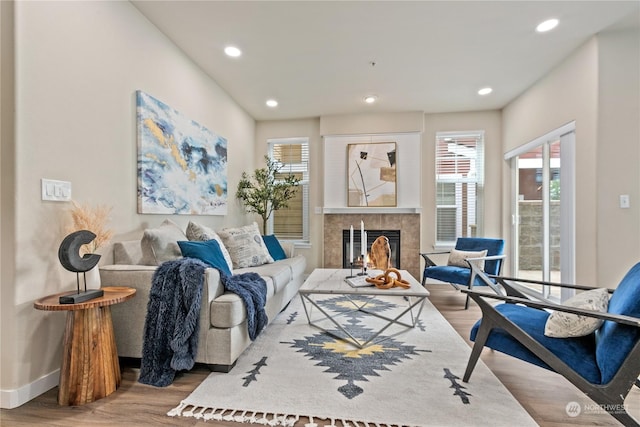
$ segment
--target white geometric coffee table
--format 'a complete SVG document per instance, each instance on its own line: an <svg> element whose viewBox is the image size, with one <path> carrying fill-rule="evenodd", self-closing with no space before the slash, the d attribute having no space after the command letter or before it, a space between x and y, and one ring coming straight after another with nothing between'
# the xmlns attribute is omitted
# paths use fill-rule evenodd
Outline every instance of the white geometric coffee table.
<svg viewBox="0 0 640 427"><path fill-rule="evenodd" d="M425 300L430 294L422 285L405 270L400 270L401 276L410 283L410 288L400 288L380 289L374 286L354 288L344 281L351 271L347 269L315 269L302 285L299 292L309 324L336 338L349 342L361 349L370 344L392 325L399 325L409 329L415 327L423 307ZM318 304L317 298L323 295L337 295L346 297L353 306L353 311L358 311L385 321L380 329L372 331L371 335L361 339L354 337L339 321L339 317L346 313L331 313ZM386 317L378 313L367 310L367 305L378 296L391 296L406 304L406 308L394 317ZM338 329L344 333L347 337L337 335L328 330L319 323L332 322ZM312 312L315 307L322 315L320 319L315 319ZM404 316L410 316L410 322L403 321ZM380 342L389 337L376 341L376 343ZM417 314L413 312L417 306Z"/></svg>

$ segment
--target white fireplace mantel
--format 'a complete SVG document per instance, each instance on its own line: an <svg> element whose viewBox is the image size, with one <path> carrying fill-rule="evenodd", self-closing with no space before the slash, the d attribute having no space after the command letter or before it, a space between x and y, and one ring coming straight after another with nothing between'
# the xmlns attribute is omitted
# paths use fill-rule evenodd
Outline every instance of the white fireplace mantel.
<svg viewBox="0 0 640 427"><path fill-rule="evenodd" d="M362 215L371 214L417 214L421 213L422 208L416 207L371 207L367 208L359 207L324 207L322 211L325 214L364 214Z"/></svg>

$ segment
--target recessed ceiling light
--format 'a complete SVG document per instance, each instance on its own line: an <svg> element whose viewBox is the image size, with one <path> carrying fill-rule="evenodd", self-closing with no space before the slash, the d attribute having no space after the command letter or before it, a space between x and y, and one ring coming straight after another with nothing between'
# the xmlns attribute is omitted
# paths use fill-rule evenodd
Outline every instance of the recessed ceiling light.
<svg viewBox="0 0 640 427"><path fill-rule="evenodd" d="M266 105L272 108L276 107L278 106L278 102L274 99L270 99L266 101Z"/></svg>
<svg viewBox="0 0 640 427"><path fill-rule="evenodd" d="M493 89L489 87L486 87L479 90L478 89L478 94L481 95L487 95L491 93Z"/></svg>
<svg viewBox="0 0 640 427"><path fill-rule="evenodd" d="M364 98L364 102L368 104L372 104L376 102L377 100L377 96L375 95L369 95Z"/></svg>
<svg viewBox="0 0 640 427"><path fill-rule="evenodd" d="M549 31L553 29L557 26L559 22L558 19L549 19L541 23L536 27L536 31L539 32L545 32Z"/></svg>
<svg viewBox="0 0 640 427"><path fill-rule="evenodd" d="M234 46L226 46L224 50L225 54L231 57L238 57L242 55L242 53L240 49Z"/></svg>

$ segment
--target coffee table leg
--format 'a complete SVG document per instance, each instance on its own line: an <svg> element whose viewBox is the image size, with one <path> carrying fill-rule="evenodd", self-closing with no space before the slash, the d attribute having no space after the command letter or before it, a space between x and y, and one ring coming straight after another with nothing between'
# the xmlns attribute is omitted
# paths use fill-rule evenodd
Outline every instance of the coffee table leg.
<svg viewBox="0 0 640 427"><path fill-rule="evenodd" d="M107 396L115 391L120 384L121 376L111 317L110 306L103 306L68 312L64 336L63 352L58 399L59 405L80 405L91 402Z"/></svg>
<svg viewBox="0 0 640 427"><path fill-rule="evenodd" d="M349 295L345 295L353 305L355 310L386 321L386 322L379 330L375 331L366 339L359 339L354 336L335 319L339 314L334 316L325 310L308 294L300 294L307 317L309 325L310 325L336 338L350 343L361 349L372 343L386 330L393 325L399 325L408 329L415 327L423 307L426 297L417 297L413 303L409 297L407 307L403 310L394 318L390 318L364 309L374 299L374 295L363 304L358 305ZM341 331L346 335L346 337L340 336L319 325L319 324L311 319L310 310L308 310L305 301L309 302L311 306L317 308L322 314L325 320L329 320ZM411 315L411 324L407 324L399 320L409 312ZM417 315L413 316L413 309L419 304L420 306ZM391 337L388 337L375 342L377 344Z"/></svg>

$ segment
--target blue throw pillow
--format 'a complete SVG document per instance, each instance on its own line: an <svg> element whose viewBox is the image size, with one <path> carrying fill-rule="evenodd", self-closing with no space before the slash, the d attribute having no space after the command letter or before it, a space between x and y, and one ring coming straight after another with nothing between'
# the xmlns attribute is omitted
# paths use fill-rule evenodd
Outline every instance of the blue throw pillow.
<svg viewBox="0 0 640 427"><path fill-rule="evenodd" d="M275 261L286 259L286 254L278 240L275 235L263 235L262 238L267 248L269 253L274 260Z"/></svg>
<svg viewBox="0 0 640 427"><path fill-rule="evenodd" d="M178 244L184 257L196 258L200 260L214 268L218 269L222 273L220 275L231 276L232 274L221 250L219 243L215 240L208 240L206 241L177 241Z"/></svg>

